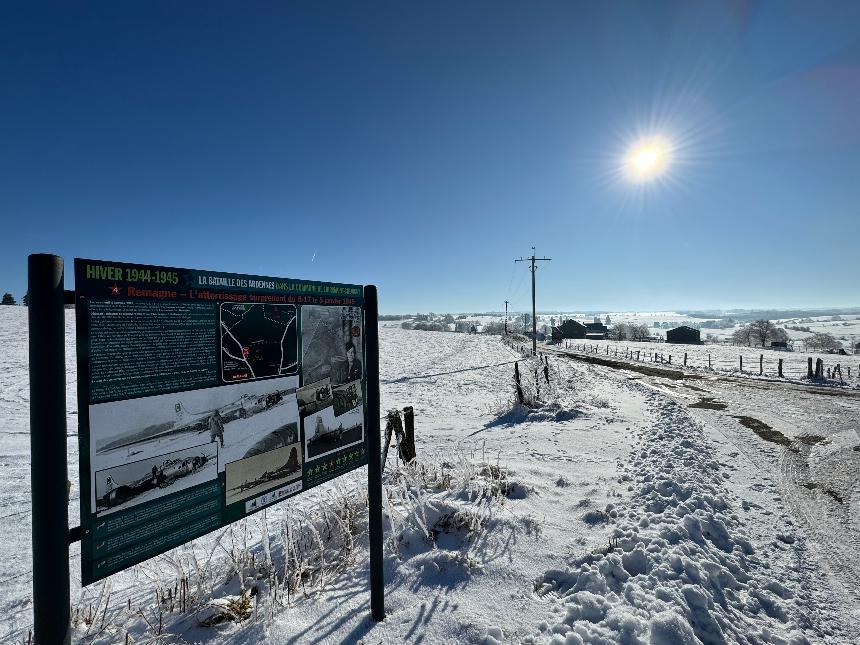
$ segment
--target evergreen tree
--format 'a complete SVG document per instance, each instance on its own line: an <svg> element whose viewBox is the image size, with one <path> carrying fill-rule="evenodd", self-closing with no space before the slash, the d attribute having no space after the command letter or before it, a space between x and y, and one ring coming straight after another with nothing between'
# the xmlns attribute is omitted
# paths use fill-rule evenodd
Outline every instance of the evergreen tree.
<svg viewBox="0 0 860 645"><path fill-rule="evenodd" d="M16 301L11 293L4 293L2 297L2 301L0 304L5 305L15 305Z"/></svg>
<svg viewBox="0 0 860 645"><path fill-rule="evenodd" d="M22 299L22 304L25 306L29 306L29 292L26 292Z"/></svg>

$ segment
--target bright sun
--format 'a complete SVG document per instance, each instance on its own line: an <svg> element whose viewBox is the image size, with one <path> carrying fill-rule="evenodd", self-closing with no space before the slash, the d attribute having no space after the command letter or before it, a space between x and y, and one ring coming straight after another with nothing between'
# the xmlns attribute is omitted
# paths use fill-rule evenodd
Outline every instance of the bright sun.
<svg viewBox="0 0 860 645"><path fill-rule="evenodd" d="M633 180L639 182L647 181L660 175L666 168L670 159L671 149L667 141L661 138L650 138L638 142L632 146L624 160L624 165L628 175Z"/></svg>

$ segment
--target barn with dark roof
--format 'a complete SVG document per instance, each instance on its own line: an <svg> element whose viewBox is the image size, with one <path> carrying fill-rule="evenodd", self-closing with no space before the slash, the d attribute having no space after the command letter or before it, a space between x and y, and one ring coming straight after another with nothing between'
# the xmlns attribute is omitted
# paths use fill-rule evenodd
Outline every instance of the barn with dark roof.
<svg viewBox="0 0 860 645"><path fill-rule="evenodd" d="M700 330L687 326L679 326L679 327L666 331L666 343L685 344L701 344Z"/></svg>
<svg viewBox="0 0 860 645"><path fill-rule="evenodd" d="M563 339L585 339L586 327L580 323L572 319L568 319L558 326L552 328L552 336L553 342L559 342Z"/></svg>

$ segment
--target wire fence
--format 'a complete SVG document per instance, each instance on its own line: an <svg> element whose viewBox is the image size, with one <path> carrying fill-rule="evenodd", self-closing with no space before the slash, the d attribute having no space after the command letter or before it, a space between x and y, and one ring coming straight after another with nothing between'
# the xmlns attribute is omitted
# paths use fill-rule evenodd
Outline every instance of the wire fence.
<svg viewBox="0 0 860 645"><path fill-rule="evenodd" d="M702 345L656 345L648 343L625 343L621 341L582 342L571 339L566 339L555 346L584 355L598 355L607 358L635 363L649 363L679 369L778 379L811 381L832 385L860 385L860 357L832 355L805 355L786 351L745 349L736 347L710 347Z"/></svg>

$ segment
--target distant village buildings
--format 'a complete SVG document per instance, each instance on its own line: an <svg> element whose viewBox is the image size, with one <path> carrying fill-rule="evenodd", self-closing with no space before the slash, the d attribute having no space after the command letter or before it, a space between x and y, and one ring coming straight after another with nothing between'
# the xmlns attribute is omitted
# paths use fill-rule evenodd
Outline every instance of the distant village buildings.
<svg viewBox="0 0 860 645"><path fill-rule="evenodd" d="M610 337L610 327L595 317L594 322L581 323L571 319L566 320L557 326L551 326L551 337L554 344L566 339L605 340ZM678 344L702 344L700 329L683 325L666 331L666 342ZM645 336L641 338L637 336L637 340L644 341L659 342L660 339L654 336Z"/></svg>

